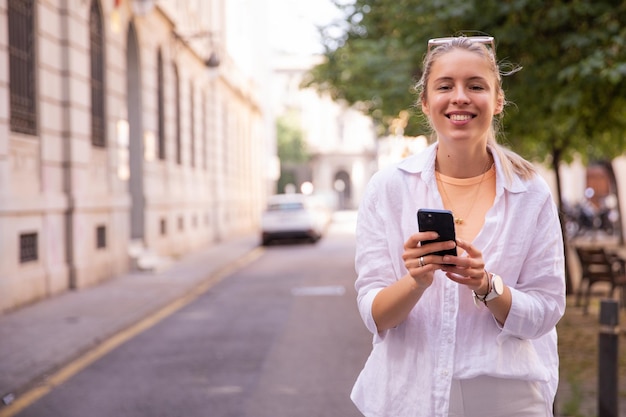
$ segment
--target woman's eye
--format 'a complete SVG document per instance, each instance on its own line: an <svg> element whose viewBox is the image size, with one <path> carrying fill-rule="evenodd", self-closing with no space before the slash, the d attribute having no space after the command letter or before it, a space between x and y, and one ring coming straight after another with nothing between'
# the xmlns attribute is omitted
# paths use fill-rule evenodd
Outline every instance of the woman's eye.
<svg viewBox="0 0 626 417"><path fill-rule="evenodd" d="M472 85L474 86L470 86L470 89L478 91L481 91L485 89L482 85Z"/></svg>

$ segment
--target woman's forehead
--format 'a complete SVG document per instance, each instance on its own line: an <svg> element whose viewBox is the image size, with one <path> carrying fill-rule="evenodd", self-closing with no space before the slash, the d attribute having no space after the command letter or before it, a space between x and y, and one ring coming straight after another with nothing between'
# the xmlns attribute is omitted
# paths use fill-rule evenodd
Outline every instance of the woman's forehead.
<svg viewBox="0 0 626 417"><path fill-rule="evenodd" d="M451 77L456 78L460 77L467 78L473 78L496 79L495 75L488 59L474 52L457 49L453 49L436 57L432 64L431 71L431 78Z"/></svg>

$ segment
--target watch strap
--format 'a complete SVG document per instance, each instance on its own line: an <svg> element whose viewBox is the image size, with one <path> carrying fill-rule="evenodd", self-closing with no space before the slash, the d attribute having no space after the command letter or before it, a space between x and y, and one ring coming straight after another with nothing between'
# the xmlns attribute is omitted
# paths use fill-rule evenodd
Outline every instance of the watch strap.
<svg viewBox="0 0 626 417"><path fill-rule="evenodd" d="M496 298L502 295L495 290L494 281L496 274L485 271L489 277L488 282L488 292L483 295L478 294L473 290L474 301L475 305L479 306L478 302L481 302L486 305L487 302Z"/></svg>
<svg viewBox="0 0 626 417"><path fill-rule="evenodd" d="M485 274L487 274L488 278L488 289L487 293L482 295L477 293L474 291L472 291L474 299L474 303L477 307L479 305L478 302L481 302L486 305L486 303L489 299L489 295L491 294L493 289L492 284L492 278L493 274L488 273L485 269Z"/></svg>

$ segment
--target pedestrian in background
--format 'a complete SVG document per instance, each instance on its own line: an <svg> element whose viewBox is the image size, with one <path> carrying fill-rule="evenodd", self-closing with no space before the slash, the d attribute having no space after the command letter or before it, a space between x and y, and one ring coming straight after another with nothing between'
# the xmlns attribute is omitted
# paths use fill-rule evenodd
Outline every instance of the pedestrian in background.
<svg viewBox="0 0 626 417"><path fill-rule="evenodd" d="M418 88L420 105L433 131L434 143L425 150L373 175L359 209L356 238L356 257L358 308L367 328L373 333L373 348L350 397L366 417L437 417L452 416L479 417L551 416L558 380L557 324L565 309L564 257L559 217L548 186L529 162L496 142L499 121L506 103L501 80L504 73L497 63L493 37L459 37L430 39ZM423 244L437 237L436 232L417 232L416 211L421 208L448 209L453 212L457 240ZM457 247L458 256L432 254Z"/></svg>

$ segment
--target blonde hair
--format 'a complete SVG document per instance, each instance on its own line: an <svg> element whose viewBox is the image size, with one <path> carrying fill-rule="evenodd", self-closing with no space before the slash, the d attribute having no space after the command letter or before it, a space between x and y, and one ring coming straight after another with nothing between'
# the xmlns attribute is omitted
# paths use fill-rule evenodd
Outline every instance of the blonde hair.
<svg viewBox="0 0 626 417"><path fill-rule="evenodd" d="M477 54L486 60L496 80L498 97L502 100L503 106L507 104L502 86L502 77L519 71L522 67L514 66L506 72L497 62L494 50L479 42L473 42L470 38L463 36L453 37L449 42L440 44L427 53L424 58L422 75L416 86L418 97L418 107L427 99L427 87L433 64L439 57L456 49L462 49ZM510 184L514 173L526 180L533 177L536 171L533 165L516 153L501 145L497 141L501 125L502 112L493 118L492 124L488 132L488 145L497 155L501 163L505 176ZM432 129L432 125L428 119L429 124Z"/></svg>

